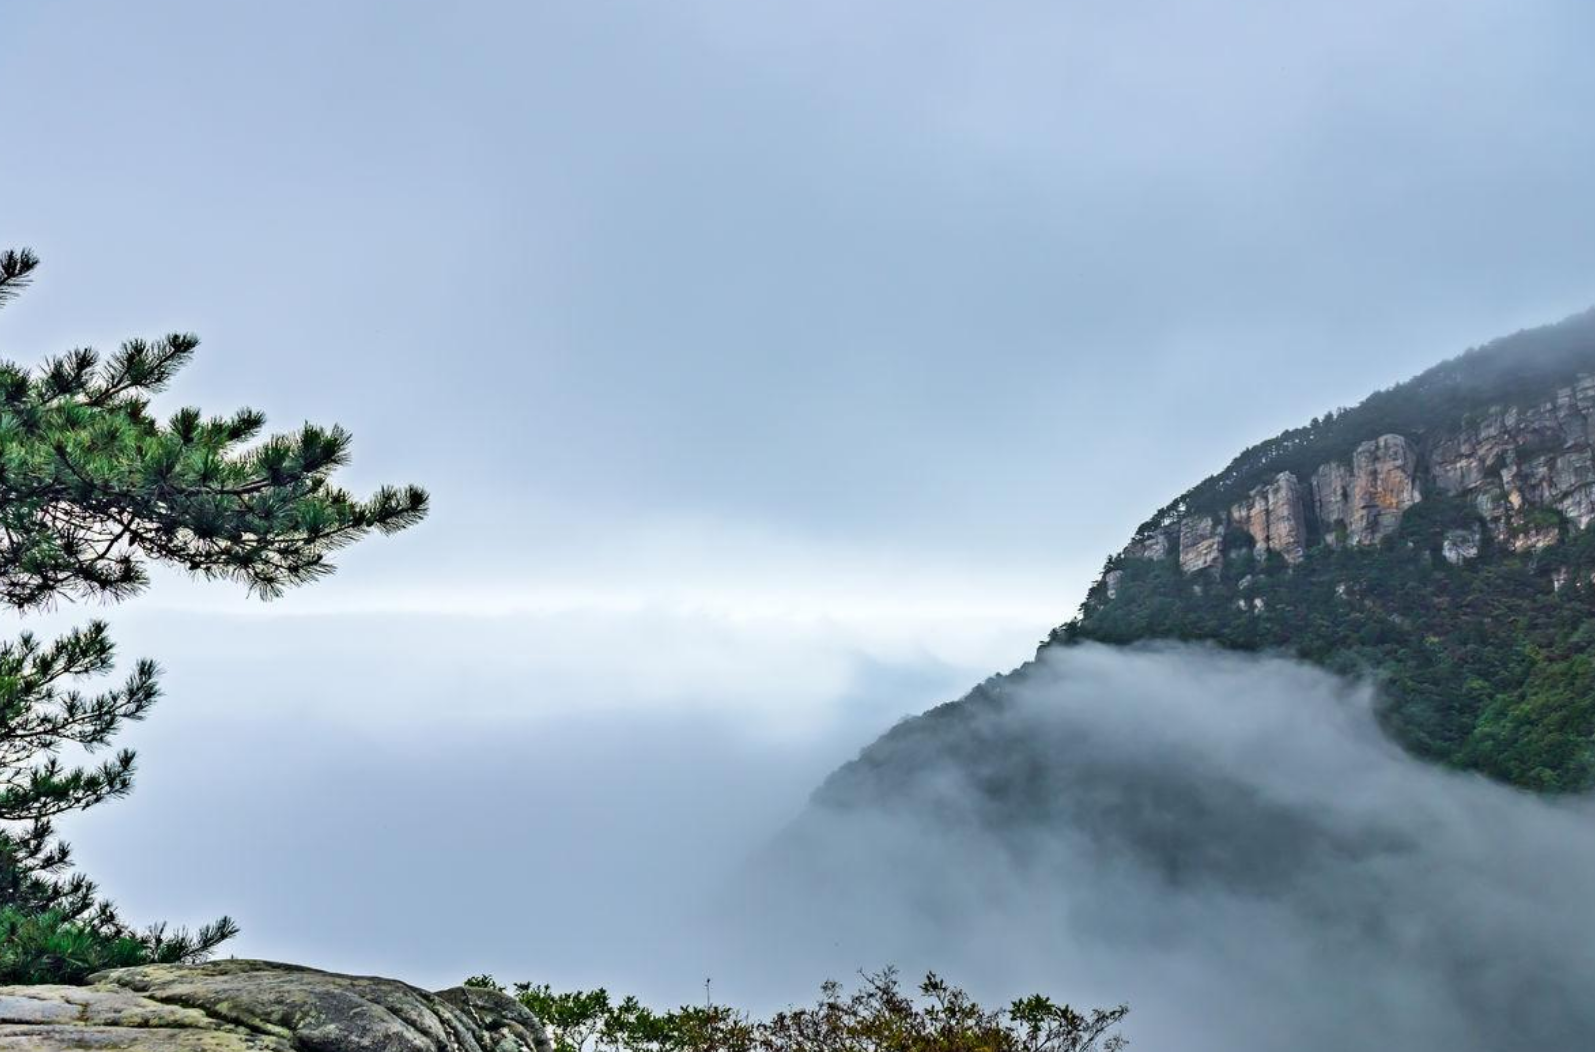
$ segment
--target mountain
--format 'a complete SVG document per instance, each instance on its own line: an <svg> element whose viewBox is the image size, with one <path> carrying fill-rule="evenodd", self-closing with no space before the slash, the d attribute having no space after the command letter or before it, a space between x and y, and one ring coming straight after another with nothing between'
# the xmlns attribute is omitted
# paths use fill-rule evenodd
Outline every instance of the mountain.
<svg viewBox="0 0 1595 1052"><path fill-rule="evenodd" d="M842 955L861 946L895 960L956 961L973 975L1048 975L1063 987L1111 990L1135 1007L1135 1041L1196 1050L1235 1048L1468 1050L1586 1047L1595 1028L1595 954L1567 933L1589 927L1595 864L1595 796L1549 799L1516 787L1566 794L1595 784L1595 311L1486 345L1252 448L1151 516L1106 564L1074 619L1054 630L1032 660L890 730L830 775L742 882L774 944Z"/></svg>
<svg viewBox="0 0 1595 1052"><path fill-rule="evenodd" d="M1129 1002L1131 1047L1316 1052L1392 1048L1452 1052L1587 1048L1595 1031L1595 955L1581 933L1595 923L1595 797L1550 798L1410 757L1375 722L1371 688L1296 660L1183 643L1051 645L1015 672L992 678L965 697L897 725L829 777L744 884L764 909L755 928L783 953L827 949L840 966L873 959L932 962L1003 985L1038 981Z"/></svg>
<svg viewBox="0 0 1595 1052"><path fill-rule="evenodd" d="M1237 650L1286 654L1380 686L1380 723L1399 743L1424 758L1540 791L1577 791L1595 787L1595 528L1595 309L1467 351L1407 381L1245 450L1227 466L1156 511L1108 563L1074 619L1052 631L1042 650L1091 642L1126 645L1153 640L1199 641Z"/></svg>
<svg viewBox="0 0 1595 1052"><path fill-rule="evenodd" d="M1090 640L1121 644L1150 639L1202 640L1237 649L1284 652L1339 672L1371 676L1382 686L1384 725L1403 745L1425 757L1537 790L1581 790L1595 783L1595 530L1595 310L1474 349L1396 386L1255 446L1154 514L1107 564L1076 618L1052 632L1051 646Z"/></svg>

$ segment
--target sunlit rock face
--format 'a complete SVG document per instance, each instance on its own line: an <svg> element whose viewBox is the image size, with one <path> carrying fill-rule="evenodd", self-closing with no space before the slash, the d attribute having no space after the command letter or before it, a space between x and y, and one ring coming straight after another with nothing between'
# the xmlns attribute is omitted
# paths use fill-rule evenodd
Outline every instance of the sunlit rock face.
<svg viewBox="0 0 1595 1052"><path fill-rule="evenodd" d="M1230 521L1251 535L1256 552L1278 552L1289 563L1298 563L1305 557L1307 529L1301 484L1294 474L1282 471L1272 482L1252 490L1247 499L1233 506L1230 511Z"/></svg>
<svg viewBox="0 0 1595 1052"><path fill-rule="evenodd" d="M1401 435L1384 435L1358 446L1352 460L1352 519L1348 524L1348 540L1355 545L1375 544L1398 529L1403 512L1421 499L1421 489L1417 478L1418 452L1415 443Z"/></svg>
<svg viewBox="0 0 1595 1052"><path fill-rule="evenodd" d="M1374 545L1395 532L1406 509L1421 500L1421 486L1418 475L1419 454L1416 444L1402 435L1389 434L1364 442L1355 449L1350 464L1332 462L1319 466L1312 481L1313 505L1324 537L1332 546L1343 542L1355 546Z"/></svg>

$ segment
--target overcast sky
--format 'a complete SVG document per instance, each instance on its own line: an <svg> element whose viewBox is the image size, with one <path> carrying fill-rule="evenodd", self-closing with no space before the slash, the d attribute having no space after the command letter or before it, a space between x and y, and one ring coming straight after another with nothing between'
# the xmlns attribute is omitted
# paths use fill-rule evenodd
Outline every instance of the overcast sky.
<svg viewBox="0 0 1595 1052"><path fill-rule="evenodd" d="M0 67L6 70L1 240L44 257L37 285L0 316L0 352L15 359L178 329L201 333L202 354L167 400L218 411L254 404L279 425L340 421L356 434L352 485L420 481L437 509L421 529L350 552L339 577L262 610L219 588L170 581L113 614L121 636L171 669L169 699L131 739L145 750L145 788L82 826L78 849L99 879L141 913L201 920L192 896L131 845L221 828L260 786L227 773L281 770L296 727L315 727L323 760L355 749L339 733L392 743L403 763L361 763L377 800L423 780L441 826L470 793L518 801L504 847L523 866L552 849L545 783L464 783L461 770L514 772L517 742L597 740L590 720L658 720L701 743L697 720L775 755L721 750L725 785L764 769L774 785L734 820L751 829L790 812L816 775L884 727L1019 659L1074 609L1100 563L1148 513L1249 444L1491 338L1595 303L1594 8L1583 0L1398 0L1297 4L1254 2L611 2L602 3L8 3L0 14ZM413 831L376 824L331 868L297 855L285 803L269 835L194 842L229 861L212 897L246 923L240 952L311 955L313 923L363 882L411 879L385 860ZM381 923L338 940L335 964L419 969L457 930L400 950L355 950ZM428 766L416 751L442 726L493 754ZM343 794L337 764L303 756L305 797ZM207 794L178 772L202 739ZM394 893L413 912L422 883Z"/></svg>

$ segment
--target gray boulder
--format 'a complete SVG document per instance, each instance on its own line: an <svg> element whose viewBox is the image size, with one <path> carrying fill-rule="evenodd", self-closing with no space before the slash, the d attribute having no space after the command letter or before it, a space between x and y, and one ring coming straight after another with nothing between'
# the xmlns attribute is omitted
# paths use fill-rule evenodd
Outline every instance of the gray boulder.
<svg viewBox="0 0 1595 1052"><path fill-rule="evenodd" d="M70 1050L129 1050L133 1052L550 1052L551 1046L539 1019L511 997L494 991L460 987L433 994L391 979L349 976L271 962L230 960L188 966L156 965L107 971L94 975L87 986L0 986L0 1051L63 1052Z"/></svg>

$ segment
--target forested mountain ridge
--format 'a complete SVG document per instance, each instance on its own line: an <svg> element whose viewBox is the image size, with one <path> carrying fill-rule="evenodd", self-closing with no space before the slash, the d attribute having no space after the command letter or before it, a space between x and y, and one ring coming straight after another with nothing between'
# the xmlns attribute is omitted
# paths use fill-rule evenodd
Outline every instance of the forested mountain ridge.
<svg viewBox="0 0 1595 1052"><path fill-rule="evenodd" d="M1053 632L1050 644L1089 640L1123 644L1149 639L1203 640L1238 649L1284 651L1339 671L1374 676L1383 686L1385 726L1418 754L1540 790L1580 790L1595 785L1595 535L1595 310L1553 325L1506 337L1436 366L1413 379L1253 447L1156 513L1107 564L1076 618Z"/></svg>

